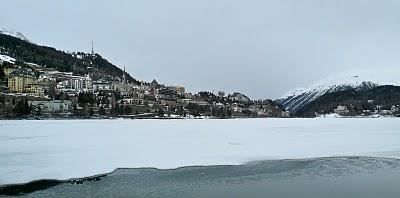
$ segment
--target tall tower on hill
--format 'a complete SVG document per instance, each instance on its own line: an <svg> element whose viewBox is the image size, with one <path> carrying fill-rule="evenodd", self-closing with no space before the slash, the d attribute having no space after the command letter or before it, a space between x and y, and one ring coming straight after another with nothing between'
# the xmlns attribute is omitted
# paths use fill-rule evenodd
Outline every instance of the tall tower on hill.
<svg viewBox="0 0 400 198"><path fill-rule="evenodd" d="M126 75L125 66L124 66L122 78L122 82L124 82L125 84L126 80Z"/></svg>
<svg viewBox="0 0 400 198"><path fill-rule="evenodd" d="M91 55L94 55L94 47L93 40L92 38L91 47Z"/></svg>

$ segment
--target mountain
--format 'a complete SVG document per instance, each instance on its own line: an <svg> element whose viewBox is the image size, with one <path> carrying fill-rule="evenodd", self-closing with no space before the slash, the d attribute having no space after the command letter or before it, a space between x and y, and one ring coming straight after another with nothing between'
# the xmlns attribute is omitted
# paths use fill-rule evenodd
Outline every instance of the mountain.
<svg viewBox="0 0 400 198"><path fill-rule="evenodd" d="M3 29L1 31L0 29L0 34L3 34L15 37L16 38L18 38L25 41L29 42L29 41L22 33L18 32L14 31L16 30L11 30Z"/></svg>
<svg viewBox="0 0 400 198"><path fill-rule="evenodd" d="M124 71L108 61L99 54L92 54L81 52L68 53L51 47L37 45L27 40L22 34L8 31L8 32L1 31L0 34L0 54L2 55L2 59L6 59L10 57L17 59L13 61L17 64L32 63L49 68L53 68L65 72L73 72L74 75L81 75L90 74L94 80L102 79L111 80L121 79ZM126 72L126 79L131 82L140 83Z"/></svg>
<svg viewBox="0 0 400 198"><path fill-rule="evenodd" d="M315 113L320 114L329 114L334 112L334 111L339 105L347 107L349 111L348 115L360 115L365 114L365 110L368 112L372 112L377 109L378 106L380 110L391 110L393 106L400 106L400 86L384 85L382 86L378 86L371 89L364 90L360 91L354 89L350 90L334 92L325 94L322 96L304 106L296 112L295 116L302 117L311 117L315 116Z"/></svg>
<svg viewBox="0 0 400 198"><path fill-rule="evenodd" d="M287 110L295 114L305 106L314 101L320 97L326 94L344 91L361 91L370 90L376 87L383 85L389 85L400 86L400 80L398 77L400 73L400 69L382 69L365 69L361 71L357 71L353 70L342 73L336 74L317 82L313 84L307 88L299 88L289 92L277 100L275 101L280 104Z"/></svg>

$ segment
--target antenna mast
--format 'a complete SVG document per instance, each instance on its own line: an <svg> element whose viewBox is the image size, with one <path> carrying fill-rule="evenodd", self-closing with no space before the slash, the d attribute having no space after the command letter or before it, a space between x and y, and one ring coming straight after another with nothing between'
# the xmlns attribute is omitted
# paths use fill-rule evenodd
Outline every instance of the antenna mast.
<svg viewBox="0 0 400 198"><path fill-rule="evenodd" d="M91 47L91 54L94 55L94 47L93 40L92 38Z"/></svg>

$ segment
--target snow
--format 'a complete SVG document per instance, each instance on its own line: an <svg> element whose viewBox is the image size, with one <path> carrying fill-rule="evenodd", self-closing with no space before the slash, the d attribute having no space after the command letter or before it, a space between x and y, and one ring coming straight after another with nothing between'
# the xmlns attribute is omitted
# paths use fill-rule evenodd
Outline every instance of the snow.
<svg viewBox="0 0 400 198"><path fill-rule="evenodd" d="M23 183L39 179L64 179L88 176L110 172L117 168L153 167L165 169L197 165L236 165L252 161L274 159L295 159L340 156L363 156L400 158L400 122L397 118L333 119L273 119L189 120L62 120L37 121L33 120L0 121L0 184Z"/></svg>
<svg viewBox="0 0 400 198"><path fill-rule="evenodd" d="M9 56L0 54L0 63L3 62L8 62L12 64L15 64L16 59Z"/></svg>
<svg viewBox="0 0 400 198"><path fill-rule="evenodd" d="M391 85L400 86L400 80L398 77L400 73L400 68L395 69L391 68L380 68L378 69L350 70L332 75L317 82L305 89L303 88L298 88L285 94L282 98L295 95L300 95L306 92L310 91L314 91L323 92L334 87L346 85L346 86L357 87L363 82L370 82L374 84L381 85Z"/></svg>
<svg viewBox="0 0 400 198"><path fill-rule="evenodd" d="M318 116L317 118L339 118L343 116L341 116L336 113L332 113L330 114L323 114Z"/></svg>
<svg viewBox="0 0 400 198"><path fill-rule="evenodd" d="M284 94L281 98L286 98L294 96L300 95L307 92L309 90L305 88L297 88L295 89L294 89Z"/></svg>
<svg viewBox="0 0 400 198"><path fill-rule="evenodd" d="M38 67L42 67L41 66L35 63L26 62L24 62L30 66Z"/></svg>
<svg viewBox="0 0 400 198"><path fill-rule="evenodd" d="M313 101L319 97L327 93L334 92L343 88L349 87L356 88L361 86L365 82L369 83L370 86L379 85L389 85L400 86L400 80L398 77L400 74L400 68L388 68L382 67L378 69L368 69L368 68L361 70L350 70L340 73L335 74L321 80L311 85L307 88L298 88L288 92L281 97L278 101L290 111L296 110L305 105Z"/></svg>
<svg viewBox="0 0 400 198"><path fill-rule="evenodd" d="M312 85L312 87L321 87L325 86L334 85L344 84L356 87L362 82L371 82L375 84L382 85L393 85L400 86L400 81L398 77L400 73L400 68L388 68L380 67L382 68L374 69L368 68L361 70L349 70L343 73L336 74L331 76Z"/></svg>
<svg viewBox="0 0 400 198"><path fill-rule="evenodd" d="M14 30L10 30L2 28L4 29L0 30L0 34L4 34L18 38L22 40L30 42L29 41L22 33L21 33Z"/></svg>

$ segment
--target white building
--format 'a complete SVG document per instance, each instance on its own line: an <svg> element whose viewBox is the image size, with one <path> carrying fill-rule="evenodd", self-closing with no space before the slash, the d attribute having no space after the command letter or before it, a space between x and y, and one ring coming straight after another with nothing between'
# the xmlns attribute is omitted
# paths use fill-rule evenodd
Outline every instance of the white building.
<svg viewBox="0 0 400 198"><path fill-rule="evenodd" d="M349 113L349 111L347 107L348 106L339 105L335 110L334 108L334 113L336 113L340 115L347 114Z"/></svg>
<svg viewBox="0 0 400 198"><path fill-rule="evenodd" d="M232 94L233 95L228 96L231 100L240 102L245 103L250 102L250 99L245 95L241 93L236 92Z"/></svg>
<svg viewBox="0 0 400 198"><path fill-rule="evenodd" d="M80 91L86 91L92 89L92 81L90 77L88 76L83 76L85 77L79 76L71 76L67 79L62 81L57 84L57 89L71 90Z"/></svg>
<svg viewBox="0 0 400 198"><path fill-rule="evenodd" d="M95 91L99 91L112 90L113 88L112 84L111 82L99 80L100 81L94 81L92 85L93 86L93 90Z"/></svg>
<svg viewBox="0 0 400 198"><path fill-rule="evenodd" d="M72 109L72 102L68 100L53 100L49 101L32 101L30 102L30 106L34 108L39 109L44 113L63 113L70 112Z"/></svg>

